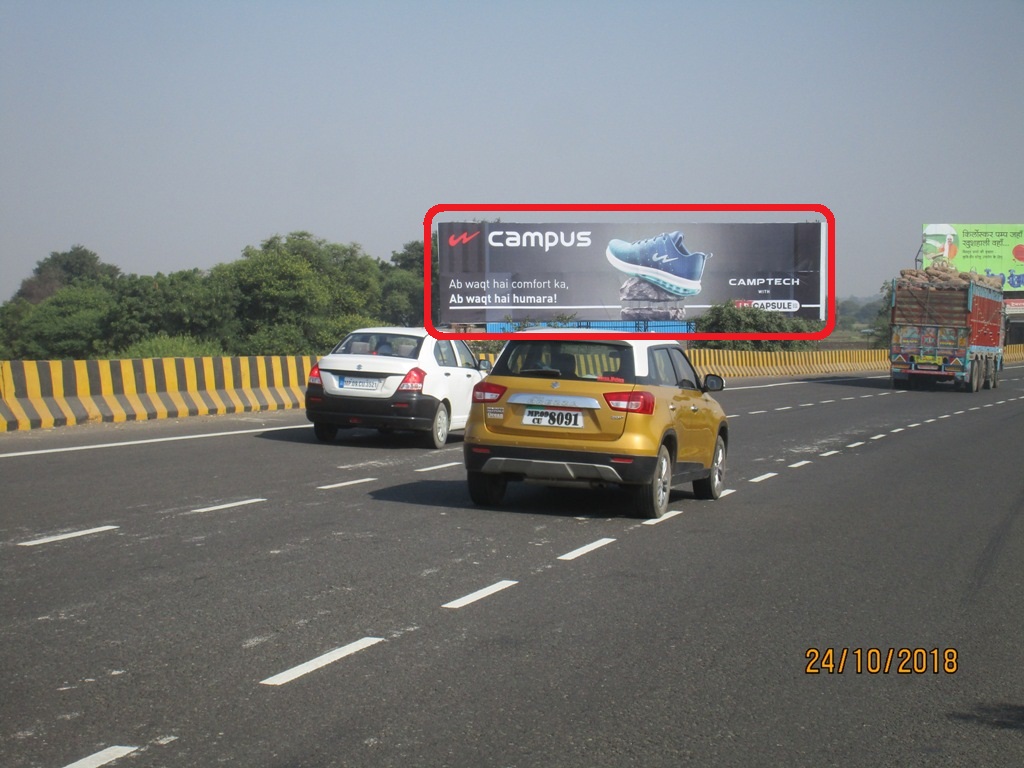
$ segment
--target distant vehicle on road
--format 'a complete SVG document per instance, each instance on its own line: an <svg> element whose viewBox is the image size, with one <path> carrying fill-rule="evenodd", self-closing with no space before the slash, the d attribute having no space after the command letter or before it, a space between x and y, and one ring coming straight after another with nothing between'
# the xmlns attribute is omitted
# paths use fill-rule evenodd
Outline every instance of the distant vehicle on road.
<svg viewBox="0 0 1024 768"><path fill-rule="evenodd" d="M998 280L934 266L925 270L907 269L892 284L890 365L891 383L894 388L908 388L927 382L949 382L968 393L996 387L1003 360L1005 313L1002 290Z"/></svg>
<svg viewBox="0 0 1024 768"><path fill-rule="evenodd" d="M424 433L429 446L440 449L446 442L450 431L465 428L470 407L473 387L483 378L488 364L478 361L462 340L438 340L428 335L424 328L377 327L357 330L347 336L310 370L305 397L306 416L312 423L317 440L327 442L335 439L338 430L356 427L375 428L385 433L395 430L411 430Z"/></svg>

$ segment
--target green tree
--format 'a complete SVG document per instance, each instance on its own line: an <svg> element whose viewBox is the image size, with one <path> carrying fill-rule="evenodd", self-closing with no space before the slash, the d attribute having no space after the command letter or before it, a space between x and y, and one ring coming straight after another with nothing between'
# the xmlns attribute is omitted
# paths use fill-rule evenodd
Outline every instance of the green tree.
<svg viewBox="0 0 1024 768"><path fill-rule="evenodd" d="M75 245L67 252L53 252L45 259L38 262L31 277L25 279L16 293L15 298L23 298L33 304L38 303L48 298L64 287L77 284L109 286L120 275L120 270L115 266L102 263L97 254L79 245Z"/></svg>
<svg viewBox="0 0 1024 768"><path fill-rule="evenodd" d="M24 335L22 329L28 317L36 307L26 299L21 297L17 297L0 305L0 359L7 360L19 358L20 345Z"/></svg>
<svg viewBox="0 0 1024 768"><path fill-rule="evenodd" d="M315 329L316 321L324 317L329 305L329 293L323 282L306 261L299 257L277 249L257 251L247 248L244 258L229 265L229 271L237 292L237 312L241 327L241 336L233 345L238 354L298 354L310 352L312 345L309 341Z"/></svg>
<svg viewBox="0 0 1024 768"><path fill-rule="evenodd" d="M96 285L69 285L39 303L23 317L17 330L18 336L13 340L11 352L19 359L83 359L103 357L114 351L108 341L106 330L108 320L115 305L114 295L109 289Z"/></svg>
<svg viewBox="0 0 1024 768"><path fill-rule="evenodd" d="M391 269L384 272L382 292L382 308L381 317L385 323L401 326L420 326L424 325L423 279L404 269Z"/></svg>
<svg viewBox="0 0 1024 768"><path fill-rule="evenodd" d="M424 325L424 269L425 249L422 241L410 241L405 244L402 250L392 252L390 262L381 262L383 285L382 315L386 322L398 325L417 326ZM432 283L432 296L439 296L436 276L437 272L435 260ZM433 316L436 318L437 299L432 299Z"/></svg>
<svg viewBox="0 0 1024 768"><path fill-rule="evenodd" d="M876 348L889 348L891 343L891 328L890 330L893 285L891 281L886 281L879 289L880 297L877 302L877 309L872 320L872 327L874 332L871 337L872 346Z"/></svg>

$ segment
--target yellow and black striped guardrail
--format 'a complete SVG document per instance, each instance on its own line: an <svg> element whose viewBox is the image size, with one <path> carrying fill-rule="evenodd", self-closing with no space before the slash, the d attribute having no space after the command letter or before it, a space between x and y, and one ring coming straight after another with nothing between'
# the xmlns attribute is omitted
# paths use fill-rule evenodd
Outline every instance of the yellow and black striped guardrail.
<svg viewBox="0 0 1024 768"><path fill-rule="evenodd" d="M79 424L92 421L116 422L284 409L302 407L307 376L318 358L310 356L266 356L133 359L123 360L0 361L0 432ZM746 352L698 349L687 352L700 373L716 373L728 377L817 374L889 369L887 349L789 352ZM1004 359L1009 362L1024 362L1024 344L1005 347Z"/></svg>
<svg viewBox="0 0 1024 768"><path fill-rule="evenodd" d="M307 376L317 358L305 356L278 356L270 357L217 357L114 360L0 361L0 432L77 424L90 421L116 422L295 408L302 405Z"/></svg>

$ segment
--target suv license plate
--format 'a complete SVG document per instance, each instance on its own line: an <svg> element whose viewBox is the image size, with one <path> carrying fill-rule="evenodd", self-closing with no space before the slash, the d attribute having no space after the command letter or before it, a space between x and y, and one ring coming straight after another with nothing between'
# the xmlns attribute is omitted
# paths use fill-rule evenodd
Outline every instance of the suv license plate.
<svg viewBox="0 0 1024 768"><path fill-rule="evenodd" d="M378 389L380 383L379 379L338 376L338 388L368 390L374 390Z"/></svg>
<svg viewBox="0 0 1024 768"><path fill-rule="evenodd" d="M527 407L524 413L522 424L532 426L555 427L584 428L582 411L576 410L535 408Z"/></svg>

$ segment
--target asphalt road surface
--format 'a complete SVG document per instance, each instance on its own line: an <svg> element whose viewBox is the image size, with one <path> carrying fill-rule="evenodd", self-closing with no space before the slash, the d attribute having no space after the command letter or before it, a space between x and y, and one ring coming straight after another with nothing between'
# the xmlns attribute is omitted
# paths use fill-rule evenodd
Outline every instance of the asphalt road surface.
<svg viewBox="0 0 1024 768"><path fill-rule="evenodd" d="M628 517L622 492L511 485L503 508L479 510L468 499L458 434L440 452L422 448L417 437L353 430L332 444L318 444L301 411L0 434L0 764L9 768L243 766L1024 766L1024 484L1024 367L1005 370L998 389L976 393L890 390L886 378L854 375L732 381L719 398L730 416L732 438L723 499L698 502L686 486L673 492L671 514L654 525Z"/></svg>

